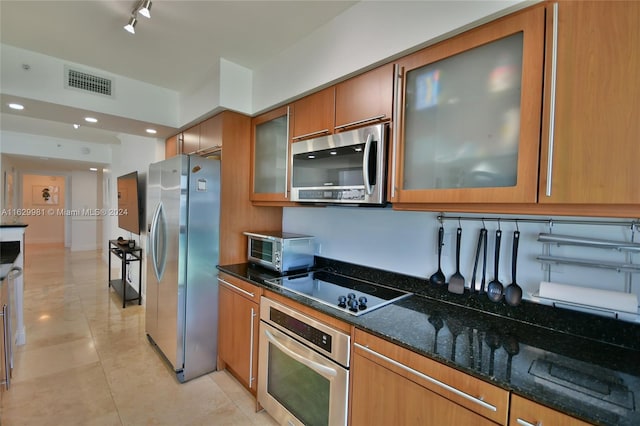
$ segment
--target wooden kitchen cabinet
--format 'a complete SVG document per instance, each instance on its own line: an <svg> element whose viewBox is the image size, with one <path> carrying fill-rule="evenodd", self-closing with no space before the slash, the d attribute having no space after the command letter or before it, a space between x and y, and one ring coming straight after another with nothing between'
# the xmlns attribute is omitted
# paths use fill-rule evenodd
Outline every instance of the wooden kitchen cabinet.
<svg viewBox="0 0 640 426"><path fill-rule="evenodd" d="M173 157L177 155L181 152L180 150L181 144L181 140L182 134L178 134L173 136L166 139L165 144L165 159Z"/></svg>
<svg viewBox="0 0 640 426"><path fill-rule="evenodd" d="M200 127L200 136L199 141L198 154L203 155L222 149L222 139L221 134L222 124L222 120L220 116L214 116L198 124Z"/></svg>
<svg viewBox="0 0 640 426"><path fill-rule="evenodd" d="M393 178L393 203L535 203L537 198L543 73L545 14L543 4L507 16L434 45L399 60L400 74L398 100L401 104L395 153L396 174Z"/></svg>
<svg viewBox="0 0 640 426"><path fill-rule="evenodd" d="M198 124L182 132L182 148L181 153L188 154L192 154L199 150L200 142L200 125Z"/></svg>
<svg viewBox="0 0 640 426"><path fill-rule="evenodd" d="M636 217L640 200L640 176L638 172L640 122L638 115L640 104L640 2L561 1L548 6L545 93L542 140L539 202L549 204L636 204L635 208L627 208L629 217ZM557 39L557 50L554 56L553 40ZM555 65L555 94L552 73Z"/></svg>
<svg viewBox="0 0 640 426"><path fill-rule="evenodd" d="M507 424L509 393L490 384L362 331L356 328L351 370L352 377L350 425L424 425L439 424L446 425L469 424L480 425Z"/></svg>
<svg viewBox="0 0 640 426"><path fill-rule="evenodd" d="M291 106L292 128L292 142L327 135L333 133L335 113L335 85L314 93L294 102Z"/></svg>
<svg viewBox="0 0 640 426"><path fill-rule="evenodd" d="M349 130L354 127L377 123L383 121L388 121L392 119L393 101L394 65L390 63L379 67L337 84L335 94L335 131Z"/></svg>
<svg viewBox="0 0 640 426"><path fill-rule="evenodd" d="M276 205L289 205L290 181L290 142L289 138L290 122L289 107L285 106L254 117L251 123L252 130L251 161L251 200L255 203L261 203Z"/></svg>
<svg viewBox="0 0 640 426"><path fill-rule="evenodd" d="M218 139L224 141L221 153L220 222L220 252L219 265L226 265L247 262L247 239L243 232L249 230L271 230L278 231L282 229L282 207L258 206L253 205L250 199L250 175L251 163L249 154L251 145L251 118L242 114L230 111L225 111L213 117L221 120Z"/></svg>
<svg viewBox="0 0 640 426"><path fill-rule="evenodd" d="M566 426L588 426L590 424L539 404L512 393L510 407L509 426L528 426L543 425Z"/></svg>
<svg viewBox="0 0 640 426"><path fill-rule="evenodd" d="M259 323L259 301L262 292L260 288L249 283L226 274L220 273L219 278L219 314L218 349L219 369L227 368L247 389L255 395L257 391L257 383Z"/></svg>

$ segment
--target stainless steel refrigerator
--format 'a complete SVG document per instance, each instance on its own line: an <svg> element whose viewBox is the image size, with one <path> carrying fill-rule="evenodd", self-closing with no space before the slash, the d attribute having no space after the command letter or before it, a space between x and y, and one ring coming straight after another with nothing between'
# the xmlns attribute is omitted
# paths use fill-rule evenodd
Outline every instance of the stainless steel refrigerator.
<svg viewBox="0 0 640 426"><path fill-rule="evenodd" d="M173 368L179 381L183 382L207 373L216 370L218 303L217 265L219 257L220 165L219 160L195 156L180 155L150 165L147 180L147 221L148 225L146 291L146 332L149 339L160 351Z"/></svg>

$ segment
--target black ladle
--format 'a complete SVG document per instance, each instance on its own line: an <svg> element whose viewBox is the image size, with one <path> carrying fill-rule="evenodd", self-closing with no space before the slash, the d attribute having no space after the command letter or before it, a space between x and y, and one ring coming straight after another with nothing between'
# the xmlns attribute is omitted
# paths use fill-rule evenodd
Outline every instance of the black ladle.
<svg viewBox="0 0 640 426"><path fill-rule="evenodd" d="M512 278L513 282L506 287L505 292L505 300L507 304L511 306L515 306L519 305L522 299L522 288L517 284L516 279L516 269L519 239L520 235L520 231L515 231L513 238L512 265Z"/></svg>
<svg viewBox="0 0 640 426"><path fill-rule="evenodd" d="M440 226L438 234L438 270L431 276L429 280L431 284L436 285L445 285L446 278L441 268L441 259L442 249L444 237L444 230L443 226Z"/></svg>
<svg viewBox="0 0 640 426"><path fill-rule="evenodd" d="M504 287L498 278L499 268L499 264L500 248L502 231L499 228L496 232L495 251L495 259L494 270L495 278L488 284L487 291L488 298L493 302L497 302L501 300L503 296Z"/></svg>

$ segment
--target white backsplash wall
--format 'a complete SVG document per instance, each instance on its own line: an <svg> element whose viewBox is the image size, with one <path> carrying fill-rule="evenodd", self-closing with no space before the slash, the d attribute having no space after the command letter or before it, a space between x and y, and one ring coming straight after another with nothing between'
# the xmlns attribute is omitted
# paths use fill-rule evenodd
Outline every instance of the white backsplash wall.
<svg viewBox="0 0 640 426"><path fill-rule="evenodd" d="M340 207L294 207L283 209L283 231L317 236L317 254L323 257L400 273L426 279L437 270L437 257L438 213L394 211L390 208ZM544 254L545 245L537 241L538 234L549 232L549 223L517 222L521 232L517 268L517 282L523 289L524 299L535 299L541 280L615 291L625 291L626 275L613 270L559 265L552 265L550 274L535 257ZM630 227L615 226L562 224L562 220L573 219L557 217L551 228L554 234L588 237L618 241L631 241L632 235ZM625 252L582 247L550 245L551 255L556 256L625 263L640 263L640 254L635 254L628 259ZM475 253L479 231L483 222L462 220L461 271L468 287L471 280ZM505 287L512 282L511 265L513 233L516 229L516 222L506 220L499 223L503 232L500 258L499 279ZM446 220L442 267L447 279L455 272L455 241L458 220ZM486 283L494 279L495 232L498 226L498 221L485 221L488 232L487 268ZM513 219L517 218L548 219L548 217L444 214L448 216L456 216ZM631 276L631 291L640 295L640 273ZM476 280L479 289L481 277L481 257ZM578 218L597 221L603 219ZM635 235L635 241L640 240L640 235Z"/></svg>

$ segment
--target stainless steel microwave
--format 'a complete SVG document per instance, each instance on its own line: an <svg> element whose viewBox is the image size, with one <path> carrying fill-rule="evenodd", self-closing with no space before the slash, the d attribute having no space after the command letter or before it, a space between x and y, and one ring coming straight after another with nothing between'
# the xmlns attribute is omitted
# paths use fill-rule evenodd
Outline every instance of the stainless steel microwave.
<svg viewBox="0 0 640 426"><path fill-rule="evenodd" d="M248 262L262 266L280 273L285 273L297 270L307 270L314 266L315 246L315 237L311 236L291 233L279 232L273 232L243 232L248 238Z"/></svg>
<svg viewBox="0 0 640 426"><path fill-rule="evenodd" d="M388 126L384 123L298 142L292 144L291 200L299 202L384 205L386 201L385 195L386 183L386 159Z"/></svg>

